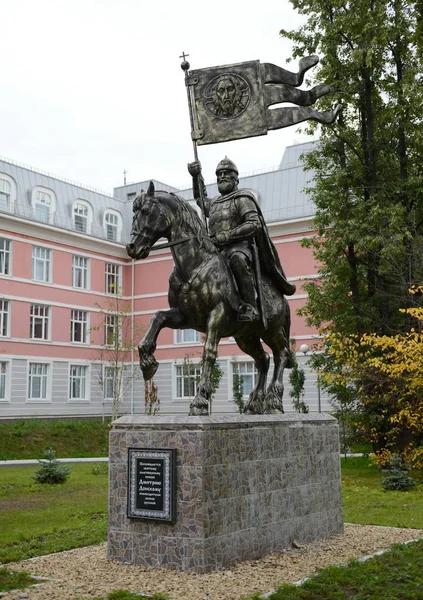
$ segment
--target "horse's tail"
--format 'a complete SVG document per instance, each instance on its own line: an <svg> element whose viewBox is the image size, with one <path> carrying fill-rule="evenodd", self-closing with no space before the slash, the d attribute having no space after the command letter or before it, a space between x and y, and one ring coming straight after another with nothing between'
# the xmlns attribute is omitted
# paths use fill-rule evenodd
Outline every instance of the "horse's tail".
<svg viewBox="0 0 423 600"><path fill-rule="evenodd" d="M285 296L283 296L283 301L285 305L285 316L283 326L283 330L286 344L286 348L287 360L286 368L293 368L295 364L296 360L292 348L291 350L290 337L291 315L290 307L288 302Z"/></svg>

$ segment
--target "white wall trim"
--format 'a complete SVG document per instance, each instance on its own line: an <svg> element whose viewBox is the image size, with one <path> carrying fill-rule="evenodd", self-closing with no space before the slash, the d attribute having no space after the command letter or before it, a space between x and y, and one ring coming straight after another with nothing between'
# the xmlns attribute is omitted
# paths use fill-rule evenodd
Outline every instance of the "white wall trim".
<svg viewBox="0 0 423 600"><path fill-rule="evenodd" d="M6 295L3 299L12 300L18 302L22 302L34 304L40 304L44 305L85 311L85 312L98 313L108 312L107 309L103 309L95 306L79 305L72 303L63 303L54 301L50 301L43 300L20 296Z"/></svg>
<svg viewBox="0 0 423 600"><path fill-rule="evenodd" d="M71 342L46 340L42 340L37 338L33 339L25 338L16 338L12 337L10 338L0 338L7 342L24 344L39 345L46 345L52 347L63 347L75 349L89 349L97 350L105 348L101 345L89 344L84 344L75 342ZM22 358L27 358L27 355L16 355ZM53 360L61 360L63 359L58 358ZM70 358L63 360L71 360ZM1 353L0 357L3 356Z"/></svg>
<svg viewBox="0 0 423 600"><path fill-rule="evenodd" d="M54 243L77 247L84 251L84 250L96 253L97 259L99 254L104 254L110 256L112 250L118 260L124 261L126 257L126 252L125 248L122 244L101 238L94 237L84 233L73 231L33 220L2 212L2 218L4 222L9 221L11 230L16 233L30 236L36 239L42 239L47 241L47 243ZM123 264L130 264L130 260L128 256L127 259ZM68 251L62 246L56 248L64 251ZM2 232L6 230L2 222ZM21 238L16 238L21 241L28 241Z"/></svg>

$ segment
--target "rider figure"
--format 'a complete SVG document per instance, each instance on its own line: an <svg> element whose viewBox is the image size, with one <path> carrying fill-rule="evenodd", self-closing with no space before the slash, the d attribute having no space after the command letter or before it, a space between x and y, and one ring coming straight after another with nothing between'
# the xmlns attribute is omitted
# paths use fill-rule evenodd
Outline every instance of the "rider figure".
<svg viewBox="0 0 423 600"><path fill-rule="evenodd" d="M293 295L296 286L288 282L279 261L277 253L270 239L255 193L248 189L238 189L239 180L237 167L227 156L216 166L217 184L220 195L210 200L207 196L199 162L189 163L188 169L193 178L193 187L194 197L201 208L200 185L203 189L203 197L205 216L209 218L209 233L213 242L219 250L226 255L232 272L235 278L241 300L238 319L244 321L261 320L257 299L255 280L257 276L254 267L254 259L253 244L257 243L259 252L260 270L269 274L283 295Z"/></svg>

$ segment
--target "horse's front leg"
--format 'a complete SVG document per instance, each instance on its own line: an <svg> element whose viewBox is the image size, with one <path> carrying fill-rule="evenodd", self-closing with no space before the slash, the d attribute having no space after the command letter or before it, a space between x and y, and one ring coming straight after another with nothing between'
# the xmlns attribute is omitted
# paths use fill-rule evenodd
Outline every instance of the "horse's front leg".
<svg viewBox="0 0 423 600"><path fill-rule="evenodd" d="M158 367L158 363L154 356L158 335L162 329L168 327L174 329L183 328L186 324L186 319L178 310L174 308L166 311L158 311L153 317L143 338L139 343L138 348L140 363L140 367L143 373L144 380L146 381L152 378L156 372Z"/></svg>
<svg viewBox="0 0 423 600"><path fill-rule="evenodd" d="M224 311L223 306L219 306L210 313L207 324L206 336L203 353L202 366L202 370L200 380L198 384L196 395L190 406L189 416L194 416L209 415L209 402L211 398L212 390L211 382L212 376L212 370L216 360L218 346L220 339L221 322L224 315Z"/></svg>

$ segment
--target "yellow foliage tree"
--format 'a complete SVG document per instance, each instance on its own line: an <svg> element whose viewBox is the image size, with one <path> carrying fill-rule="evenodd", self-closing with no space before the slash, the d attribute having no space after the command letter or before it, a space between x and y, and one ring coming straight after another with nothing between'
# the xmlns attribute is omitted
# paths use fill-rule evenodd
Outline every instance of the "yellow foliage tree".
<svg viewBox="0 0 423 600"><path fill-rule="evenodd" d="M345 386L358 381L356 392L365 414L372 417L360 424L370 438L375 449L375 461L382 466L388 465L393 455L399 455L416 468L423 469L423 308L400 309L414 319L415 325L408 333L391 336L372 334L344 337L337 334L330 335L328 339L328 349L337 367L336 372L329 374L322 372L320 376L327 385L336 383ZM423 287L414 287L410 293L423 293Z"/></svg>

